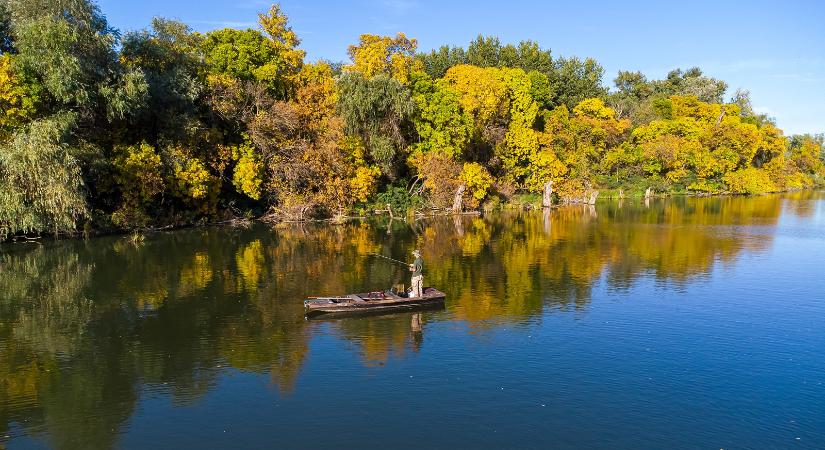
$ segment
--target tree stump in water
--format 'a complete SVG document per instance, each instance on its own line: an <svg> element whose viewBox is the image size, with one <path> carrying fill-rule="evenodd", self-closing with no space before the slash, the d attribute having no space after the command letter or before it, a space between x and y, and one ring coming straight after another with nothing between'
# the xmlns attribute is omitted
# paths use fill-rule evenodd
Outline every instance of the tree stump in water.
<svg viewBox="0 0 825 450"><path fill-rule="evenodd" d="M595 205L597 197L599 196L599 192L597 191L592 191L589 199L588 202L589 205Z"/></svg>
<svg viewBox="0 0 825 450"><path fill-rule="evenodd" d="M460 213L463 208L463 195L467 187L462 183L458 188L455 195L452 210L455 213Z"/></svg>
<svg viewBox="0 0 825 450"><path fill-rule="evenodd" d="M542 208L550 208L552 205L553 181L549 181L544 184L544 189L542 203Z"/></svg>

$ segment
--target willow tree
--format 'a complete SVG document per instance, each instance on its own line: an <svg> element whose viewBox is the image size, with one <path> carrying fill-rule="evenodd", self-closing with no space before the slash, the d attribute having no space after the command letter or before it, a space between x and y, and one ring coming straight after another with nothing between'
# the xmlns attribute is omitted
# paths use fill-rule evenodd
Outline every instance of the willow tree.
<svg viewBox="0 0 825 450"><path fill-rule="evenodd" d="M410 96L409 90L398 81L385 74L380 74L370 79L358 72L353 72L344 75L339 81L338 110L344 120L348 134L360 137L366 146L373 160L389 178L397 176L399 157L406 144L402 128L414 111L415 106Z"/></svg>
<svg viewBox="0 0 825 450"><path fill-rule="evenodd" d="M122 68L115 50L119 35L109 25L94 3L87 0L6 0L11 36L14 42L13 72L30 87L22 104L32 101L31 92L37 92L36 111L30 115L35 121L16 128L2 143L2 156L0 167L6 187L3 191L3 233L72 230L87 211L84 185L93 190L97 181L92 174L103 164L100 145L110 142L117 125L143 107L147 88L142 72Z"/></svg>
<svg viewBox="0 0 825 450"><path fill-rule="evenodd" d="M67 114L33 122L15 134L11 140L0 145L0 241L18 233L35 233L44 231L57 233L75 231L77 221L88 214L80 167L71 149L66 143L69 131L74 125L72 116Z"/></svg>

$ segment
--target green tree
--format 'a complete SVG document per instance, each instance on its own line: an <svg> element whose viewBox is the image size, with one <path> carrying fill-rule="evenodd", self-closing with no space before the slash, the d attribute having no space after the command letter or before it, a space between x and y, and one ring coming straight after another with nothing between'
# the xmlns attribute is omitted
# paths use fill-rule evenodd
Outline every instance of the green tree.
<svg viewBox="0 0 825 450"><path fill-rule="evenodd" d="M412 150L426 152L435 151L444 153L456 157L461 155L470 138L472 131L472 118L462 110L457 93L451 89L444 80L434 81L427 76L422 76L414 83L413 98L417 107L413 121L420 141L410 146Z"/></svg>
<svg viewBox="0 0 825 450"><path fill-rule="evenodd" d="M398 81L384 74L367 79L357 71L344 75L338 83L339 92L338 109L345 123L347 132L361 137L365 143L373 160L380 166L384 174L392 178L396 175L399 154L405 145L403 126L413 113L415 105L410 96L410 92Z"/></svg>
<svg viewBox="0 0 825 450"><path fill-rule="evenodd" d="M9 11L14 19L12 29L16 48L19 53L17 63L24 73L33 75L45 89L51 111L55 112L66 109L76 111L80 126L100 125L110 119L125 117L135 110L139 109L145 99L145 85L139 72L128 73L122 70L118 63L115 47L117 43L117 32L110 27L96 5L88 0L74 0L63 2L48 0L8 0Z"/></svg>
<svg viewBox="0 0 825 450"><path fill-rule="evenodd" d="M74 126L72 115L60 115L47 119L35 121L13 135L12 139L0 145L0 241L15 233L59 232L69 232L76 229L77 222L88 214L79 164L67 142L67 135Z"/></svg>
<svg viewBox="0 0 825 450"><path fill-rule="evenodd" d="M437 79L443 77L449 68L454 66L467 63L467 55L464 49L460 47L453 47L445 45L436 50L432 50L428 53L420 53L415 56L421 63L425 72L433 79Z"/></svg>
<svg viewBox="0 0 825 450"><path fill-rule="evenodd" d="M199 104L205 90L204 81L200 74L204 68L200 46L202 39L200 35L192 33L189 27L180 22L154 17L150 30L126 33L121 52L121 59L127 67L142 71L145 75L148 85L148 105L133 123L134 139L145 139L157 146L163 140L184 140L187 132L187 125L196 120Z"/></svg>
<svg viewBox="0 0 825 450"><path fill-rule="evenodd" d="M724 94L727 89L727 84L723 81L710 77L704 76L703 72L696 66L685 71L678 69L670 71L664 80L658 80L653 82L656 93L657 94L667 97L674 95L685 96L693 95L703 102L712 103L722 103L724 98Z"/></svg>
<svg viewBox="0 0 825 450"><path fill-rule="evenodd" d="M571 110L580 102L589 98L604 98L607 94L607 89L601 84L604 71L602 66L592 58L580 59L576 57L565 58L561 57L554 61L554 69L549 75L551 84L555 86L555 105L564 105Z"/></svg>
<svg viewBox="0 0 825 450"><path fill-rule="evenodd" d="M501 44L499 39L494 36L488 36L478 35L469 45L467 51L467 63L479 67L499 67L501 56Z"/></svg>

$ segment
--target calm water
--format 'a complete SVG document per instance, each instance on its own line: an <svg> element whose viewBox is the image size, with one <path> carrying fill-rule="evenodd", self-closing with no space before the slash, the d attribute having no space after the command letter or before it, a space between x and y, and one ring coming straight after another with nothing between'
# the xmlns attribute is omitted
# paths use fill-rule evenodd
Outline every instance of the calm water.
<svg viewBox="0 0 825 450"><path fill-rule="evenodd" d="M498 213L480 217L440 218L415 222L364 221L341 226L321 225L198 229L151 235L138 245L122 237L0 246L0 447L17 448L527 448L754 448L825 448L825 192L751 198L674 199L558 209L550 212ZM374 290L407 280L405 270L366 255L374 251L406 260L414 247L422 248L427 283L447 292L445 310L330 321L306 321L303 316L304 296Z"/></svg>

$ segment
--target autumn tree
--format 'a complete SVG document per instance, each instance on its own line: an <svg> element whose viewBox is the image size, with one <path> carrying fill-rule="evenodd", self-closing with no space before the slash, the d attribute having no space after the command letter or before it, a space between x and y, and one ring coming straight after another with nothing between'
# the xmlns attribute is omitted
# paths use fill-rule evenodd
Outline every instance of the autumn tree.
<svg viewBox="0 0 825 450"><path fill-rule="evenodd" d="M360 36L358 45L349 45L348 52L352 64L345 66L345 71L361 73L367 80L383 74L403 84L409 84L412 73L423 71L421 62L414 57L417 46L417 40L407 38L403 33L399 33L394 37L365 34Z"/></svg>
<svg viewBox="0 0 825 450"><path fill-rule="evenodd" d="M416 105L413 121L419 140L410 146L412 152L441 152L453 157L457 157L463 154L471 136L473 123L472 118L461 106L459 94L453 90L445 80L434 81L428 76L420 76L413 86L413 99Z"/></svg>

